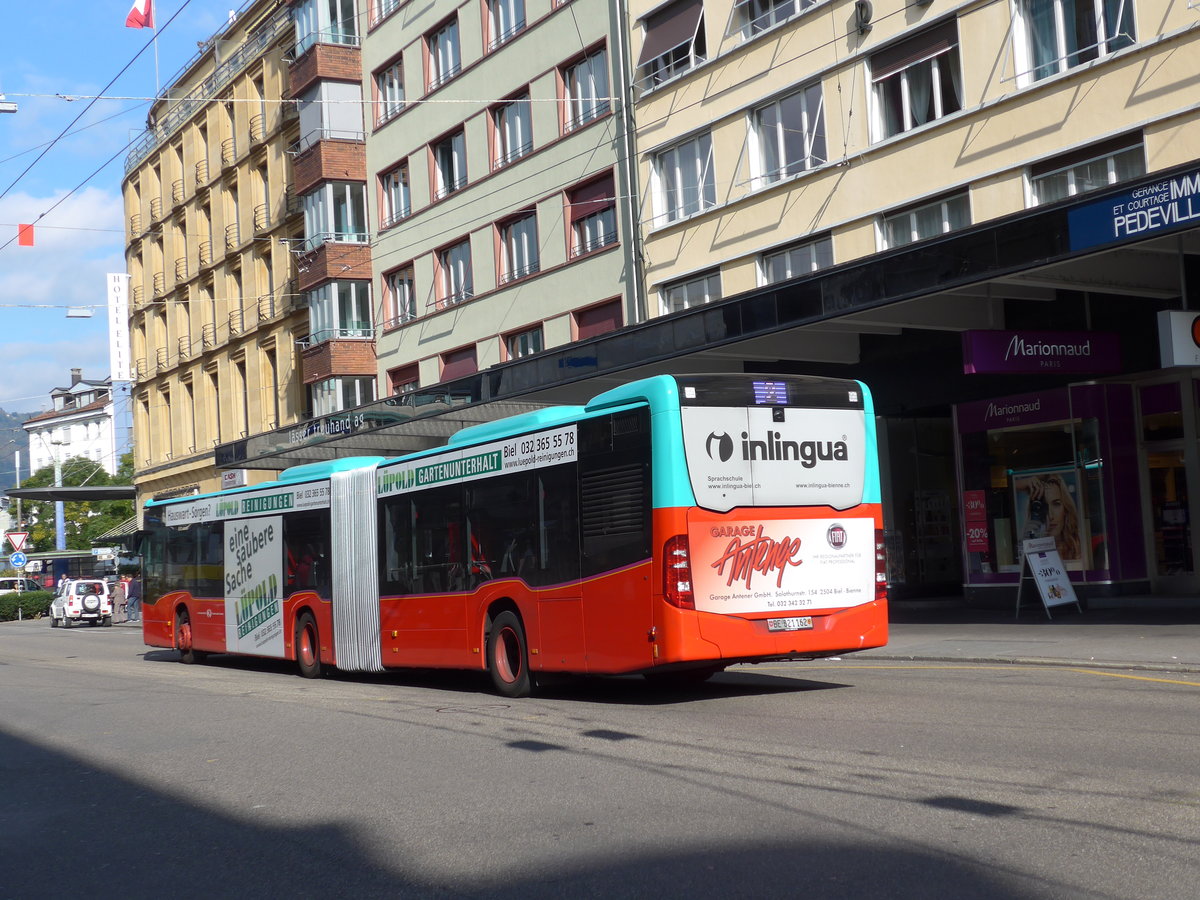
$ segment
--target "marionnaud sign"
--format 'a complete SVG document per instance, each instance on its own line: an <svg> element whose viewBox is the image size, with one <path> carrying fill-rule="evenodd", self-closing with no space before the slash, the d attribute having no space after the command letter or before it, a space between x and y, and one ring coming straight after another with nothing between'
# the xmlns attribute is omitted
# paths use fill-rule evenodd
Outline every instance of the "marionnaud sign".
<svg viewBox="0 0 1200 900"><path fill-rule="evenodd" d="M1142 238L1200 224L1200 169L1132 189L1123 193L1070 209L1068 215L1070 249L1074 251L1122 241Z"/></svg>
<svg viewBox="0 0 1200 900"><path fill-rule="evenodd" d="M1090 374L1120 372L1119 336L1115 333L1097 332L968 330L962 336L964 373L997 374L1052 373Z"/></svg>

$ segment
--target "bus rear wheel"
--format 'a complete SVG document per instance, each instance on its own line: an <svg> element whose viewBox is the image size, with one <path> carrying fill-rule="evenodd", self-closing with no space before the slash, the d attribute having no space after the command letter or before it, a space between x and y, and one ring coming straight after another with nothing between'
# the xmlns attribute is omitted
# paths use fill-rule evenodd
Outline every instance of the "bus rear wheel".
<svg viewBox="0 0 1200 900"><path fill-rule="evenodd" d="M296 624L294 646L297 661L301 675L306 678L318 678L322 673L322 667L320 657L320 651L319 634L315 620L311 614L306 612L299 617Z"/></svg>
<svg viewBox="0 0 1200 900"><path fill-rule="evenodd" d="M520 618L513 611L504 611L497 616L492 624L488 639L487 650L488 669L494 686L501 695L512 698L526 697L531 694L533 683L528 667L528 656L526 638Z"/></svg>
<svg viewBox="0 0 1200 900"><path fill-rule="evenodd" d="M193 633L187 611L181 609L176 616L175 631L175 641L176 647L180 652L180 661L185 664L194 664L203 661L207 655L203 652L195 650L193 646Z"/></svg>

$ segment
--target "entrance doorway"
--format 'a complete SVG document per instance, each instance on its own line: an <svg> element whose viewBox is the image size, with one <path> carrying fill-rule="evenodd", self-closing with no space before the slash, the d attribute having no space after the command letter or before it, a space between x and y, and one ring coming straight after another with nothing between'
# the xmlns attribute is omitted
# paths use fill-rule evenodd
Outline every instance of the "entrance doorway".
<svg viewBox="0 0 1200 900"><path fill-rule="evenodd" d="M1190 371L1165 381L1139 386L1144 484L1144 520L1147 524L1147 554L1148 570L1155 593L1191 593L1198 587L1196 549L1192 538L1190 498L1195 488L1200 457L1197 452L1196 393Z"/></svg>

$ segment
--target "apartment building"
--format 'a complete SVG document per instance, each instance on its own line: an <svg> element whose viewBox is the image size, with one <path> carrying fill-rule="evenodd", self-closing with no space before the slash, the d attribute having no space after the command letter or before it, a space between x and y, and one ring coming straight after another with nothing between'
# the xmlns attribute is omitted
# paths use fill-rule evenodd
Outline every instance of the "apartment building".
<svg viewBox="0 0 1200 900"><path fill-rule="evenodd" d="M288 94L288 62L296 39L289 9L279 0L252 0L231 14L228 25L201 44L199 52L180 70L151 109L146 133L127 157L123 187L128 229L126 254L130 283L130 335L134 374L132 389L135 480L140 500L220 489L222 477L214 462L215 446L298 421L307 411L299 373L295 343L308 335L308 317L294 281L294 253L304 241L304 219L297 198L288 190L292 165L287 151L299 139L298 105L280 102Z"/></svg>
<svg viewBox="0 0 1200 900"><path fill-rule="evenodd" d="M630 0L644 261L650 317L692 319L718 301L743 337L735 346L747 368L855 374L875 386L890 449L892 582L1010 597L1021 567L1020 540L1029 534L1030 483L1046 481L1073 516L1059 547L1073 578L1089 590L1195 590L1198 559L1190 533L1187 484L1197 485L1192 370L1159 357L1159 339L1171 340L1170 310L1195 308L1197 286L1191 217L1200 126L1190 82L1200 19L1193 7L1154 0L1084 3L1044 0L1006 2L747 0Z"/></svg>
<svg viewBox="0 0 1200 900"><path fill-rule="evenodd" d="M52 408L29 418L21 425L29 435L29 474L72 458L84 458L100 466L110 475L115 475L120 465L116 417L111 379L96 380L83 378L82 369L74 368L70 371L70 386L55 387L50 394Z"/></svg>
<svg viewBox="0 0 1200 900"><path fill-rule="evenodd" d="M380 311L377 352L382 392L390 396L461 379L490 367L614 331L644 318L635 270L636 229L630 215L628 108L617 99L623 91L623 36L608 0L516 0L431 4L376 0L363 13L368 20L362 43L364 94L369 91L366 127L367 214L373 234L374 304Z"/></svg>

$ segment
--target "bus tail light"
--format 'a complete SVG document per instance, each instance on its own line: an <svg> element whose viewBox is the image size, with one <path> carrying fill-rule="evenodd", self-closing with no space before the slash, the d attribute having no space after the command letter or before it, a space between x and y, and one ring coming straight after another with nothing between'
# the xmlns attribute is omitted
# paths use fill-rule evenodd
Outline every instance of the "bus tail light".
<svg viewBox="0 0 1200 900"><path fill-rule="evenodd" d="M664 547L664 593L668 602L681 609L695 609L694 597L692 584L689 545L687 536L682 534L669 538Z"/></svg>
<svg viewBox="0 0 1200 900"><path fill-rule="evenodd" d="M877 601L887 601L887 555L883 529L875 529L875 597Z"/></svg>

